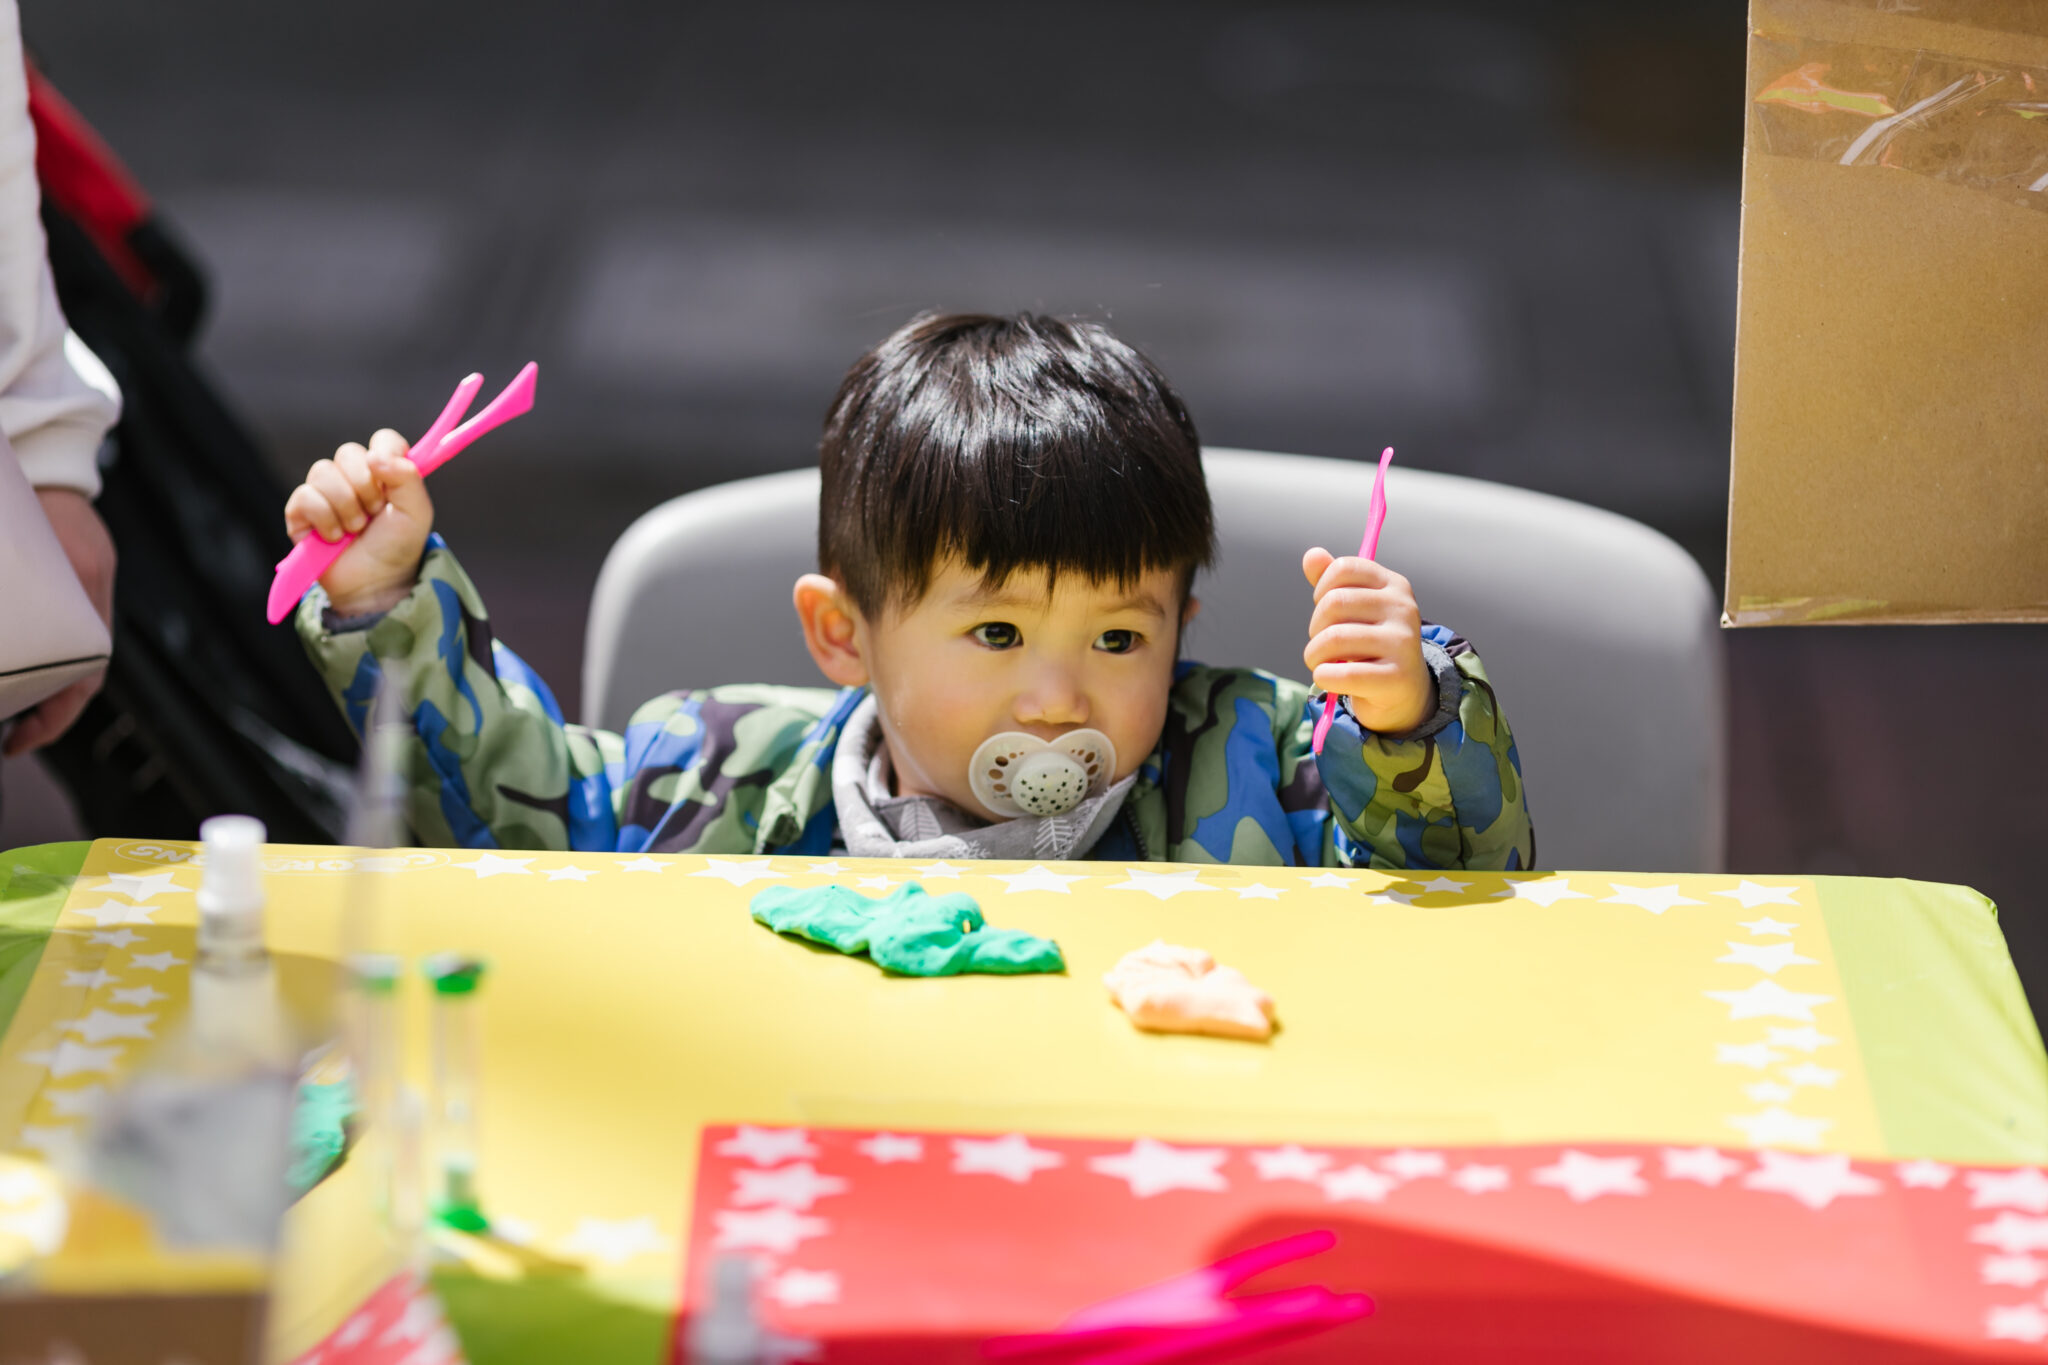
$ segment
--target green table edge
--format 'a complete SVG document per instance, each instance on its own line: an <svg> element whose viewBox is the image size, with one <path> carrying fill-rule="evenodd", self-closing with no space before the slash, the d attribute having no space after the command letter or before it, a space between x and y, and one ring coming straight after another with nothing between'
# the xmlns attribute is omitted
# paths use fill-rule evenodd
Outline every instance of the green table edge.
<svg viewBox="0 0 2048 1365"><path fill-rule="evenodd" d="M2000 928L1997 909L1986 897L1966 887L1916 881L1813 877L1887 1152L1895 1158L1986 1164L2048 1164L2048 1058Z"/></svg>
<svg viewBox="0 0 2048 1365"><path fill-rule="evenodd" d="M0 854L0 1036L7 1031L33 977L66 898L71 881L82 870L91 842L63 842L18 848Z"/></svg>

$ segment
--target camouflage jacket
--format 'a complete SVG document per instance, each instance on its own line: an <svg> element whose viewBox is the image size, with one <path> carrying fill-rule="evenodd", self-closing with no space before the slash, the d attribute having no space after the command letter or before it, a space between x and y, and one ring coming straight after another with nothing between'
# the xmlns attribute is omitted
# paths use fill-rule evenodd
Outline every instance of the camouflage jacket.
<svg viewBox="0 0 2048 1365"><path fill-rule="evenodd" d="M840 730L865 690L743 685L671 693L641 705L622 735L566 722L543 680L491 634L482 599L437 535L408 598L365 629L327 629L324 594L317 588L302 602L296 621L302 642L359 734L378 686L380 659L405 658L416 742L408 759L409 818L416 838L429 845L726 854L825 854L837 834L830 769ZM1425 738L1393 741L1363 730L1342 706L1320 759L1310 749L1321 693L1261 671L1178 664L1164 733L1142 767L1117 822L1089 854L1097 859L1415 869L1525 869L1533 864L1533 839L1514 742L1477 654L1443 627L1430 626L1429 638L1449 653L1463 686L1447 725Z"/></svg>

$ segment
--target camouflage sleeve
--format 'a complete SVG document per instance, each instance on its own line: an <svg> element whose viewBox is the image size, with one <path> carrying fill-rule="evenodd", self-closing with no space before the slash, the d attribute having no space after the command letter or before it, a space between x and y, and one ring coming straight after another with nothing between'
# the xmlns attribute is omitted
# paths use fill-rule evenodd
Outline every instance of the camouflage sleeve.
<svg viewBox="0 0 2048 1365"><path fill-rule="evenodd" d="M1440 626L1428 626L1424 637L1448 653L1462 687L1441 728L1414 738L1391 739L1363 729L1342 703L1322 753L1315 760L1335 821L1325 861L1407 870L1455 869L1518 870L1534 866L1534 838L1513 737L1478 656L1465 641ZM1288 741L1295 762L1312 753L1312 733L1322 705L1322 693L1312 693Z"/></svg>
<svg viewBox="0 0 2048 1365"><path fill-rule="evenodd" d="M379 683L383 660L403 660L407 667L407 702L417 739L407 756L408 815L415 838L424 845L478 848L613 849L617 839L617 786L625 751L621 736L566 723L546 684L513 652L494 641L479 594L439 535L433 537L411 594L366 629L330 630L325 623L326 594L316 586L301 603L295 622L302 642L352 728L361 733Z"/></svg>

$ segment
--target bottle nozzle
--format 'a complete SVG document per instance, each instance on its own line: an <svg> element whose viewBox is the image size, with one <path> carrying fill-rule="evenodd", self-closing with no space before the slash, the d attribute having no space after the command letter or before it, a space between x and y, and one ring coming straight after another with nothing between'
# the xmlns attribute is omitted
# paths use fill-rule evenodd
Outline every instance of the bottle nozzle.
<svg viewBox="0 0 2048 1365"><path fill-rule="evenodd" d="M196 898L199 915L198 947L200 955L218 960L262 956L264 891L261 855L266 833L263 822L249 816L227 815L207 819L200 828L205 861L202 882Z"/></svg>

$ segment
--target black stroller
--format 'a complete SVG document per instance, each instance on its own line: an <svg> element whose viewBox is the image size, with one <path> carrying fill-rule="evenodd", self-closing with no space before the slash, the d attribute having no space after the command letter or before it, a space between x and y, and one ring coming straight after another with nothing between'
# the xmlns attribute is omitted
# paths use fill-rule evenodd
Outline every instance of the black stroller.
<svg viewBox="0 0 2048 1365"><path fill-rule="evenodd" d="M111 369L124 394L124 413L100 455L104 486L98 505L120 554L113 627L114 657L104 688L71 731L43 753L92 833L194 839L201 819L224 810L256 815L278 842L331 842L340 838L357 744L287 628L266 626L263 607L272 566L289 548L279 513L286 491L195 361L191 347L205 312L205 281L121 163L41 74L30 68L30 109L38 137L37 168L56 290L71 326Z"/></svg>

